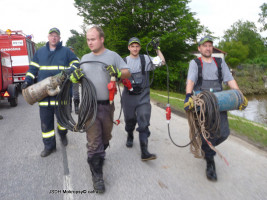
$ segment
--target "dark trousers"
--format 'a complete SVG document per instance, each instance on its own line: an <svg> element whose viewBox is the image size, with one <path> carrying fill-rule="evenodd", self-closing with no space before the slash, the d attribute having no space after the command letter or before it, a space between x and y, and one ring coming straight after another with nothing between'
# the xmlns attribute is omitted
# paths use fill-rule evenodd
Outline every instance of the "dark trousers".
<svg viewBox="0 0 267 200"><path fill-rule="evenodd" d="M107 145L112 137L111 132L112 132L113 124L113 118L115 107L114 109L114 104L110 105L108 100L106 104L98 104L97 107L97 114L96 119L93 125L86 131L87 137L87 142L88 140L87 146L88 152L87 150L88 158L92 158L95 154L101 157L105 157L105 154L104 145ZM86 121L86 125L90 124L89 120L87 123Z"/></svg>
<svg viewBox="0 0 267 200"><path fill-rule="evenodd" d="M220 132L219 137L217 137L209 138L208 141L210 141L214 147L220 144L227 139L230 133L229 124L228 122L227 111L223 112L221 112L220 115L221 120L220 121ZM202 136L202 150L203 150L205 154L205 158L210 158L216 155L216 152L212 150ZM211 135L213 135L212 133Z"/></svg>
<svg viewBox="0 0 267 200"><path fill-rule="evenodd" d="M56 143L54 125L54 117L55 115L58 116L55 106L40 106L40 111L41 127L43 139L43 144L44 142L45 149L50 150L56 147ZM58 124L57 129L59 135L62 136L67 134L67 130L63 127Z"/></svg>

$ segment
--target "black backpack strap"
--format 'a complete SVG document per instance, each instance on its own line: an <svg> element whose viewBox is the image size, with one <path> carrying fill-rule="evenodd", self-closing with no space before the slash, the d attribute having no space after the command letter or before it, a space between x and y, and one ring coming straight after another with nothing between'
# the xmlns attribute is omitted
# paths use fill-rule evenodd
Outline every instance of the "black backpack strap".
<svg viewBox="0 0 267 200"><path fill-rule="evenodd" d="M218 69L218 73L219 77L218 78L220 83L222 83L223 79L222 78L222 68L221 63L222 65L222 59L218 57L213 57L213 59Z"/></svg>
<svg viewBox="0 0 267 200"><path fill-rule="evenodd" d="M198 79L196 85L200 85L201 87L202 83L202 73L203 63L201 59L201 57L195 59L193 60L197 63L198 69Z"/></svg>
<svg viewBox="0 0 267 200"><path fill-rule="evenodd" d="M141 63L142 71L143 76L145 73L145 67L146 63L145 58L143 54L139 54Z"/></svg>

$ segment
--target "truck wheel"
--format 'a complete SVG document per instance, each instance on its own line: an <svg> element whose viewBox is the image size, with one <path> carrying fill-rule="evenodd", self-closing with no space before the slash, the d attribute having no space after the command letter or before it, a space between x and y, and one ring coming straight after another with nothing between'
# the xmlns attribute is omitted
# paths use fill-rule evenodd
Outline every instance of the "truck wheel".
<svg viewBox="0 0 267 200"><path fill-rule="evenodd" d="M14 84L12 84L8 86L8 91L10 95L10 98L8 100L11 106L12 107L16 107L18 103L18 93L17 86Z"/></svg>
<svg viewBox="0 0 267 200"><path fill-rule="evenodd" d="M15 98L10 99L10 106L12 107L16 107L18 103L18 98L17 97Z"/></svg>

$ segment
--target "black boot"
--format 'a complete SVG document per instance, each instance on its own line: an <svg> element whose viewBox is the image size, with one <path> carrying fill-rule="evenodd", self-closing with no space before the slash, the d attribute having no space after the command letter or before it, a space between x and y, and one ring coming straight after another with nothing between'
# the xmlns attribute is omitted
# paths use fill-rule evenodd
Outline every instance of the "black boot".
<svg viewBox="0 0 267 200"><path fill-rule="evenodd" d="M210 158L206 158L207 166L206 171L206 175L209 180L213 181L217 181L217 177L216 172L214 158L212 157Z"/></svg>
<svg viewBox="0 0 267 200"><path fill-rule="evenodd" d="M78 116L79 112L79 103L80 103L78 99L75 99L74 102L75 110L75 114L77 114Z"/></svg>
<svg viewBox="0 0 267 200"><path fill-rule="evenodd" d="M68 141L67 136L65 133L64 135L60 135L61 143L62 141L63 146L67 146L68 145Z"/></svg>
<svg viewBox="0 0 267 200"><path fill-rule="evenodd" d="M92 158L88 158L88 160L87 160L89 164L92 175L93 186L96 193L104 193L105 191L105 187L103 177L103 168L104 158L99 156L93 156Z"/></svg>
<svg viewBox="0 0 267 200"><path fill-rule="evenodd" d="M151 154L149 153L147 148L148 146L148 141L141 141L140 139L141 154L141 160L143 161L152 160L157 158L155 154Z"/></svg>
<svg viewBox="0 0 267 200"><path fill-rule="evenodd" d="M106 144L104 144L104 150L106 150L109 146L109 142Z"/></svg>
<svg viewBox="0 0 267 200"><path fill-rule="evenodd" d="M128 132L128 134L126 144L127 147L130 148L133 146L133 132Z"/></svg>
<svg viewBox="0 0 267 200"><path fill-rule="evenodd" d="M50 150L49 150L45 148L41 153L41 157L46 157L50 155L52 153L56 151L56 147L54 148Z"/></svg>

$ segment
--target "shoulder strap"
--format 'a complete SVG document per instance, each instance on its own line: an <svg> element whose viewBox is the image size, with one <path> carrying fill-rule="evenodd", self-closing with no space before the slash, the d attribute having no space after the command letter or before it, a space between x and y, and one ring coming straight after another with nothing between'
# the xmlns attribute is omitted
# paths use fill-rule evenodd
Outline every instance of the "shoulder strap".
<svg viewBox="0 0 267 200"><path fill-rule="evenodd" d="M193 60L197 63L198 69L198 80L196 84L196 85L200 85L198 84L202 85L202 73L203 63L201 57L195 59Z"/></svg>
<svg viewBox="0 0 267 200"><path fill-rule="evenodd" d="M145 58L143 54L139 54L141 63L142 71L143 76L145 73L145 67L146 63Z"/></svg>
<svg viewBox="0 0 267 200"><path fill-rule="evenodd" d="M222 80L222 69L221 65L222 63L222 59L218 57L212 57L218 69L218 73L219 77L218 78L221 84Z"/></svg>

